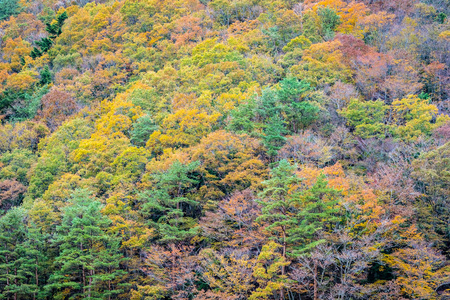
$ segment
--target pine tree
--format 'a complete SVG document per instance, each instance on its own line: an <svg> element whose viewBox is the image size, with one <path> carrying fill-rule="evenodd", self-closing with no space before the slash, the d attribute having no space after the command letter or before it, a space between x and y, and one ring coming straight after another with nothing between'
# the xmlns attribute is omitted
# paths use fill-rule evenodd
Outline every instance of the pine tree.
<svg viewBox="0 0 450 300"><path fill-rule="evenodd" d="M270 179L262 183L265 187L259 195L261 199L259 202L262 206L262 214L257 220L266 222L269 224L266 228L269 232L273 233L277 242L283 247L283 257L294 257L301 255L324 241L317 238L316 234L321 230L327 227L331 227L331 223L338 220L337 214L339 210L335 207L339 200L339 191L333 188L329 187L324 175L320 175L312 187L308 188L300 188L301 179L295 174L296 166L291 164L286 160L282 160L277 167L272 170Z"/></svg>
<svg viewBox="0 0 450 300"><path fill-rule="evenodd" d="M27 232L26 241L21 245L23 248L26 255L26 259L23 264L28 271L29 275L29 282L28 284L29 294L32 294L33 299L41 299L45 296L42 288L45 281L48 278L51 265L49 258L49 252L47 248L47 242L49 239L49 234L43 233L41 229L32 222L28 222L27 227Z"/></svg>
<svg viewBox="0 0 450 300"><path fill-rule="evenodd" d="M145 115L137 119L136 123L133 124L133 128L130 133L131 140L134 145L144 147L149 138L152 133L158 129L158 127L155 123L153 119L148 115Z"/></svg>
<svg viewBox="0 0 450 300"><path fill-rule="evenodd" d="M292 245L292 249L288 255L295 257L306 253L321 243L326 241L322 239L318 239L317 233L322 230L331 230L333 223L339 221L338 213L339 209L337 205L340 199L339 195L339 191L334 188L328 186L328 182L324 174L321 174L311 188L301 191L293 203L296 210L295 218L298 225L288 229L287 234L287 243Z"/></svg>
<svg viewBox="0 0 450 300"><path fill-rule="evenodd" d="M264 129L263 142L267 149L267 154L272 158L278 154L278 150L282 148L286 141L284 135L286 132L285 126L283 120L277 115L269 118L268 123Z"/></svg>
<svg viewBox="0 0 450 300"><path fill-rule="evenodd" d="M66 11L65 10L62 14L58 15L57 19L59 30L59 34L61 33L61 29L66 19L68 19L68 16Z"/></svg>
<svg viewBox="0 0 450 300"><path fill-rule="evenodd" d="M279 84L280 88L277 92L277 96L283 108L283 115L285 115L285 119L289 132L296 132L300 129L304 129L314 122L318 117L319 108L302 97L302 95L311 89L310 84L305 81L300 81L295 78L284 78Z"/></svg>
<svg viewBox="0 0 450 300"><path fill-rule="evenodd" d="M288 161L282 159L277 167L271 171L271 178L262 184L266 187L258 196L262 199L258 202L262 205L262 215L256 221L264 221L268 223L266 230L273 234L273 238L282 246L282 256L285 260L289 258L293 259L302 255L308 255L309 251L325 241L318 236L319 231L325 229L331 229L333 222L338 221L336 204L339 202L339 192L335 189L329 187L324 175L320 175L314 185L310 188L302 189L300 185L301 179L295 174L296 166L292 166ZM285 266L282 266L280 275L285 276ZM282 296L284 292L282 287L280 290Z"/></svg>
<svg viewBox="0 0 450 300"><path fill-rule="evenodd" d="M58 234L54 242L59 248L59 253L54 262L55 272L51 275L46 289L51 297L55 299L77 298L88 299L106 299L123 291L117 284L113 284L118 277L124 273L119 268L120 263L124 260L119 250L120 239L106 233L107 229L111 222L108 218L101 214L102 204L97 200L91 198L87 190L78 190L73 194L69 205L63 209L62 225L57 228Z"/></svg>
<svg viewBox="0 0 450 300"><path fill-rule="evenodd" d="M255 117L255 110L256 106L255 101L252 97L247 103L241 105L230 113L231 117L227 127L230 131L238 133L252 133L254 129L254 124L253 120Z"/></svg>
<svg viewBox="0 0 450 300"><path fill-rule="evenodd" d="M51 39L47 38L42 38L41 40L36 42L36 43L40 48L43 53L47 52L51 47L53 43Z"/></svg>
<svg viewBox="0 0 450 300"><path fill-rule="evenodd" d="M0 219L0 284L1 298L9 299L11 297L18 300L18 297L31 298L37 293L37 284L32 281L35 269L33 256L36 254L28 246L30 245L26 242L27 234L27 229L25 225L25 221L26 215L24 210L20 208L15 208L8 211L8 213Z"/></svg>
<svg viewBox="0 0 450 300"><path fill-rule="evenodd" d="M40 84L43 85L48 84L52 82L52 75L50 71L48 66L44 66L46 67L40 72Z"/></svg>
<svg viewBox="0 0 450 300"><path fill-rule="evenodd" d="M19 5L18 0L0 0L0 21L6 19L12 15L14 15L18 14L20 10L20 6Z"/></svg>
<svg viewBox="0 0 450 300"><path fill-rule="evenodd" d="M261 122L267 122L271 118L283 112L284 108L280 102L278 96L278 92L273 89L267 88L262 91L261 95L258 99L256 109L255 107L255 112L258 116Z"/></svg>
<svg viewBox="0 0 450 300"><path fill-rule="evenodd" d="M33 49L30 54L30 56L34 59L38 58L38 57L42 56L42 52L36 47L33 47Z"/></svg>
<svg viewBox="0 0 450 300"><path fill-rule="evenodd" d="M151 191L147 191L141 195L141 199L144 203L142 208L146 217L150 219L150 224L158 229L161 242L180 242L195 235L196 231L196 222L192 217L198 202L188 198L188 195L198 181L194 178L193 174L199 163L195 162L185 165L176 160L167 172L155 174L153 175L154 187Z"/></svg>
<svg viewBox="0 0 450 300"><path fill-rule="evenodd" d="M298 185L302 180L295 174L296 166L291 166L287 160L281 160L277 167L271 170L270 179L263 182L264 187L263 191L259 194L260 200L259 202L262 206L262 214L257 219L257 221L264 221L268 223L266 230L274 234L275 241L282 246L283 258L287 256L288 231L298 223L292 211L292 207L299 197L299 193L294 187Z"/></svg>

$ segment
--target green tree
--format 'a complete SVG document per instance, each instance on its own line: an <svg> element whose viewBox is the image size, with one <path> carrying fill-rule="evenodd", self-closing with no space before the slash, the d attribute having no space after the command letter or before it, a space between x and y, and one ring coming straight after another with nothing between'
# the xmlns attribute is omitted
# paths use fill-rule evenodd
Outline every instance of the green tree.
<svg viewBox="0 0 450 300"><path fill-rule="evenodd" d="M23 256L22 268L26 270L29 278L29 281L26 287L28 291L28 294L32 293L33 299L41 299L45 297L45 293L43 289L45 283L51 271L51 249L49 251L47 242L51 236L47 233L43 233L42 228L41 228L29 220L27 224L27 231L26 240L20 245L23 250Z"/></svg>
<svg viewBox="0 0 450 300"><path fill-rule="evenodd" d="M264 187L263 191L259 194L261 200L257 201L262 205L262 214L257 219L257 221L263 221L268 224L265 229L274 235L272 238L282 247L282 256L285 260L292 259L305 255L318 245L324 242L324 239L320 238L319 232L323 230L331 230L332 224L340 219L337 216L338 210L337 205L339 201L339 191L333 188L329 187L324 174L320 175L311 187L304 187L300 186L301 180L295 173L297 167L291 165L287 160L282 160L277 167L272 170L270 179L263 182ZM285 266L281 266L281 276L285 276ZM279 293L283 294L283 288L281 288Z"/></svg>
<svg viewBox="0 0 450 300"><path fill-rule="evenodd" d="M260 200L259 202L262 206L262 215L256 220L268 222L267 230L274 234L274 238L283 248L283 257L295 257L301 255L324 241L317 238L317 233L321 230L326 229L330 229L331 223L338 220L337 214L339 210L335 207L339 201L339 191L328 186L328 182L323 174L319 176L314 184L310 188L300 186L301 180L295 173L297 167L285 160L281 160L276 168L272 169L270 179L263 182L264 187L263 191L259 194Z"/></svg>
<svg viewBox="0 0 450 300"><path fill-rule="evenodd" d="M192 237L197 233L197 224L193 217L195 216L196 209L198 205L197 201L190 199L189 195L193 190L198 181L195 177L195 171L199 165L198 161L185 165L176 160L166 172L157 173L152 175L152 180L154 184L152 189L145 192L141 195L142 207L145 217L150 219L150 225L156 228L159 233L159 241L165 243L180 242Z"/></svg>
<svg viewBox="0 0 450 300"><path fill-rule="evenodd" d="M130 133L130 135L131 141L134 145L144 147L149 138L152 133L158 129L158 127L153 120L149 115L145 115L137 119L136 123L133 124L133 127Z"/></svg>
<svg viewBox="0 0 450 300"><path fill-rule="evenodd" d="M262 91L261 96L257 100L257 105L255 109L256 115L257 113L258 118L261 122L265 122L272 117L279 114L283 111L283 107L278 98L278 94L276 90L272 88L267 88Z"/></svg>
<svg viewBox="0 0 450 300"><path fill-rule="evenodd" d="M125 273L119 269L120 264L124 259L119 249L121 239L107 234L108 226L112 223L109 219L101 214L102 205L100 201L91 197L87 190L76 190L69 202L68 206L63 209L63 214L62 224L57 227L57 235L53 243L59 248L59 254L55 259L53 263L55 270L49 279L49 284L45 287L49 295L54 299L65 299L69 298L76 299L108 299L124 291L119 284L115 284L117 278Z"/></svg>
<svg viewBox="0 0 450 300"><path fill-rule="evenodd" d="M264 187L263 191L258 195L260 198L259 202L262 207L262 214L257 219L257 221L264 221L268 223L266 230L274 234L273 238L282 246L282 254L285 259L287 255L288 232L291 227L297 225L297 221L291 210L294 202L298 200L299 196L299 192L295 188L302 180L295 174L296 166L291 164L285 160L281 160L276 168L271 170L270 174L270 178L262 183ZM282 272L284 276L284 267Z"/></svg>
<svg viewBox="0 0 450 300"><path fill-rule="evenodd" d="M339 215L339 210L338 206L340 199L340 192L334 188L328 186L328 182L325 175L321 174L312 187L302 190L299 194L299 198L294 205L296 212L295 217L298 225L288 229L287 243L293 245L292 250L288 253L293 257L297 257L306 253L321 243L325 242L325 239L320 239L318 233L321 231L331 231L334 223L340 220Z"/></svg>
<svg viewBox="0 0 450 300"><path fill-rule="evenodd" d="M44 69L40 72L40 83L41 85L45 85L51 83L52 81L52 75L50 71L48 66L46 65Z"/></svg>
<svg viewBox="0 0 450 300"><path fill-rule="evenodd" d="M12 15L19 13L20 7L18 3L18 0L0 0L0 20L2 20L6 19Z"/></svg>
<svg viewBox="0 0 450 300"><path fill-rule="evenodd" d="M0 290L2 299L10 299L12 296L14 299L23 298L31 298L36 295L37 289L37 283L33 281L35 273L35 261L34 257L40 255L33 251L33 247L29 248L30 244L27 241L27 230L25 222L26 214L22 208L15 208L8 211L8 213L0 219Z"/></svg>
<svg viewBox="0 0 450 300"><path fill-rule="evenodd" d="M269 118L268 123L265 127L263 131L264 134L263 139L264 144L267 149L267 154L272 158L278 154L278 150L282 148L286 141L286 139L283 135L287 133L283 120L277 115Z"/></svg>
<svg viewBox="0 0 450 300"><path fill-rule="evenodd" d="M311 89L310 84L305 81L299 81L297 78L289 77L282 80L279 84L280 88L277 92L277 97L282 106L283 114L285 117L287 123L287 127L290 132L296 132L300 129L304 129L313 123L318 117L319 108L302 97L305 93Z"/></svg>
<svg viewBox="0 0 450 300"><path fill-rule="evenodd" d="M255 111L256 107L255 99L252 96L247 103L239 105L238 107L230 112L230 120L227 126L230 131L237 133L252 133L254 129L255 125L254 123L254 119L256 115Z"/></svg>
<svg viewBox="0 0 450 300"><path fill-rule="evenodd" d="M321 24L322 37L326 40L332 39L334 37L334 33L337 27L342 23L341 18L341 17L337 15L335 10L331 9L328 7L321 7L317 10L317 14L320 18Z"/></svg>
<svg viewBox="0 0 450 300"><path fill-rule="evenodd" d="M385 123L385 114L389 107L381 100L373 101L360 101L356 99L352 99L348 107L340 112L347 120L349 125L354 129L355 134L363 138L380 137L384 137L387 127Z"/></svg>
<svg viewBox="0 0 450 300"><path fill-rule="evenodd" d="M44 95L48 93L49 89L48 84L34 90L33 93L29 92L30 93L24 93L22 97L18 98L12 103L8 109L10 112L10 120L13 122L18 122L30 119L33 119L36 115L38 111L41 106L41 100Z"/></svg>

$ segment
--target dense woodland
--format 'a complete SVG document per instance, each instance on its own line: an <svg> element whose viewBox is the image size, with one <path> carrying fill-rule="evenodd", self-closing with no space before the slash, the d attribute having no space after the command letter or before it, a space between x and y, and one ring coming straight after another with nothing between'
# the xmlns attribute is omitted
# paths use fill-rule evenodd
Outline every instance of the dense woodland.
<svg viewBox="0 0 450 300"><path fill-rule="evenodd" d="M70 0L0 0L0 299L196 299L200 300L315 299L450 299L450 20L450 0L213 0L136 0L106 1Z"/></svg>

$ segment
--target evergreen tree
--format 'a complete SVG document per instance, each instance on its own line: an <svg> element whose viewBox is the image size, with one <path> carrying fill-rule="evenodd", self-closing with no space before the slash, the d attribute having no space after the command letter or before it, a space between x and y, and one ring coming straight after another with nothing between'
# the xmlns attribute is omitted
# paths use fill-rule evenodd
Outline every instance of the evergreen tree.
<svg viewBox="0 0 450 300"><path fill-rule="evenodd" d="M130 133L131 140L134 145L139 146L145 146L146 143L153 132L158 129L158 127L149 115L145 115L137 119L136 123L133 124L133 128Z"/></svg>
<svg viewBox="0 0 450 300"><path fill-rule="evenodd" d="M278 99L283 103L287 105L291 103L299 100L300 95L310 90L310 84L304 81L299 81L297 78L289 77L282 80L279 84L280 88L277 92Z"/></svg>
<svg viewBox="0 0 450 300"><path fill-rule="evenodd" d="M329 187L324 175L320 175L312 187L308 188L302 188L300 184L302 180L295 174L296 166L291 165L287 160L282 160L277 167L272 170L270 179L262 183L265 187L259 195L261 199L259 202L262 206L262 215L257 219L260 221L265 221L269 224L265 229L275 234L275 239L283 248L283 256L295 257L306 252L324 241L317 238L317 233L321 230L327 227L331 227L331 223L338 220L336 205L339 200L339 192L335 189Z"/></svg>
<svg viewBox="0 0 450 300"><path fill-rule="evenodd" d="M150 224L158 229L161 242L180 242L195 235L197 231L196 223L193 218L198 202L189 198L188 195L193 189L198 182L194 177L194 172L199 165L198 161L185 165L176 160L167 172L155 174L153 176L154 185L153 189L142 194L141 199L144 203L142 207L145 216L150 219Z"/></svg>
<svg viewBox="0 0 450 300"><path fill-rule="evenodd" d="M36 43L40 48L41 52L44 53L48 51L51 47L53 43L51 39L47 38L42 38L41 40L36 42Z"/></svg>
<svg viewBox="0 0 450 300"><path fill-rule="evenodd" d="M322 37L327 40L331 40L334 36L334 32L338 26L342 23L341 18L340 16L336 14L336 11L330 8L326 7L320 7L317 11L317 13L320 18L321 23L321 27Z"/></svg>
<svg viewBox="0 0 450 300"><path fill-rule="evenodd" d="M291 166L287 160L281 160L278 165L278 166L271 170L270 179L263 182L264 187L263 191L259 194L260 200L259 202L262 206L262 214L257 219L257 221L265 221L269 224L265 229L272 233L278 244L282 245L283 257L286 257L288 232L289 228L298 225L291 209L293 204L299 197L299 192L293 188L301 182L301 179L295 174L296 166Z"/></svg>
<svg viewBox="0 0 450 300"><path fill-rule="evenodd" d="M261 122L267 122L271 118L283 112L284 108L280 102L278 96L278 92L273 89L267 88L262 91L262 95L258 98L257 105L255 109L257 115Z"/></svg>
<svg viewBox="0 0 450 300"><path fill-rule="evenodd" d="M248 103L242 104L237 108L230 113L231 118L227 128L231 131L238 133L252 133L254 129L254 124L253 120L256 116L255 111L256 106L254 98L250 98Z"/></svg>
<svg viewBox="0 0 450 300"><path fill-rule="evenodd" d="M12 297L17 300L20 297L31 299L37 293L37 284L33 280L35 272L35 263L34 256L37 255L29 245L26 240L27 236L27 229L25 225L25 221L26 215L24 210L20 208L15 208L8 211L8 213L0 219L0 290L1 292L0 297L3 299L9 299Z"/></svg>
<svg viewBox="0 0 450 300"><path fill-rule="evenodd" d="M119 249L120 239L106 233L107 229L111 222L108 218L102 215L100 211L103 205L97 200L91 198L87 190L78 190L73 194L69 205L63 209L63 217L61 226L57 227L58 234L54 242L59 248L59 255L55 259L54 264L55 272L51 275L46 289L51 297L55 299L67 299L67 297L75 299L108 299L113 295L119 294L123 291L119 285L112 283L124 272L119 270L119 265L124 259Z"/></svg>
<svg viewBox="0 0 450 300"><path fill-rule="evenodd" d="M68 16L66 11L65 10L62 14L58 15L57 19L57 23L59 28L58 34L61 34L61 29L66 19L68 19Z"/></svg>
<svg viewBox="0 0 450 300"><path fill-rule="evenodd" d="M292 245L292 250L288 251L290 256L295 257L306 253L321 243L326 241L318 238L318 232L326 229L331 230L334 223L340 220L338 216L339 210L338 205L340 198L339 191L334 188L328 186L328 182L324 174L321 174L312 187L301 191L295 201L294 205L296 210L295 218L298 225L287 229L287 243Z"/></svg>
<svg viewBox="0 0 450 300"><path fill-rule="evenodd" d="M300 129L304 129L314 122L318 117L319 108L302 97L306 92L310 90L310 85L305 81L300 81L295 78L285 78L280 83L280 88L277 92L277 96L283 108L283 114L285 117L287 128L290 132L296 132Z"/></svg>
<svg viewBox="0 0 450 300"><path fill-rule="evenodd" d="M20 7L18 1L19 0L0 0L0 20L2 20L6 19L12 15L19 13Z"/></svg>
<svg viewBox="0 0 450 300"><path fill-rule="evenodd" d="M50 71L48 66L46 65L44 69L40 72L40 84L43 85L48 84L52 82L52 75Z"/></svg>
<svg viewBox="0 0 450 300"><path fill-rule="evenodd" d="M68 17L68 16L65 10L62 14L58 15L56 22L54 21L50 23L46 23L46 31L50 34L50 38L53 39L54 39L59 36L62 32L62 27L65 21Z"/></svg>
<svg viewBox="0 0 450 300"><path fill-rule="evenodd" d="M45 295L43 288L44 284L48 277L51 269L49 250L47 247L47 242L50 238L49 234L43 233L41 229L35 224L29 221L27 225L28 228L25 242L21 245L26 255L22 266L28 271L29 278L28 289L30 295L32 293L33 299L42 299Z"/></svg>
<svg viewBox="0 0 450 300"><path fill-rule="evenodd" d="M263 134L264 132L263 141L267 149L267 154L272 158L278 154L278 150L282 148L286 141L284 134L287 132L283 121L278 115L269 118L268 123L264 129Z"/></svg>
<svg viewBox="0 0 450 300"><path fill-rule="evenodd" d="M35 58L42 56L42 52L36 47L33 47L33 49L30 54L30 55L33 59L37 59Z"/></svg>

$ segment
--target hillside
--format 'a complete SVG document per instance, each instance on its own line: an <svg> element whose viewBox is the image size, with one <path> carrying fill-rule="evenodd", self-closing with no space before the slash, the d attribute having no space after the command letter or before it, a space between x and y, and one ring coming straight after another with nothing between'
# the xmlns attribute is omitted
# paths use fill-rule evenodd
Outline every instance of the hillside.
<svg viewBox="0 0 450 300"><path fill-rule="evenodd" d="M125 299L140 300L161 299L232 300L287 299L450 299L450 37L450 0L303 0L117 0L0 0L0 299Z"/></svg>

